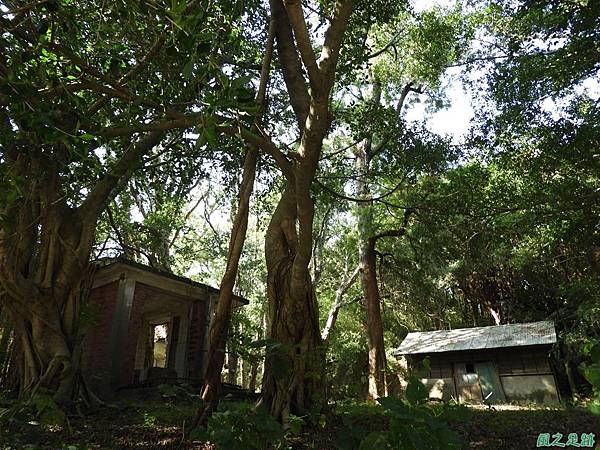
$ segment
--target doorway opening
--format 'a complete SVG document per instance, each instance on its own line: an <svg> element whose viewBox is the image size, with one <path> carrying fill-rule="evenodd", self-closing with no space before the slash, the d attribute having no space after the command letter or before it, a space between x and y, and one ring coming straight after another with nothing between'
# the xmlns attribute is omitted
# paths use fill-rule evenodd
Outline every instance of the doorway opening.
<svg viewBox="0 0 600 450"><path fill-rule="evenodd" d="M169 323L163 323L161 324L152 325L151 331L152 345L152 367L162 368L166 368L168 363L168 345Z"/></svg>

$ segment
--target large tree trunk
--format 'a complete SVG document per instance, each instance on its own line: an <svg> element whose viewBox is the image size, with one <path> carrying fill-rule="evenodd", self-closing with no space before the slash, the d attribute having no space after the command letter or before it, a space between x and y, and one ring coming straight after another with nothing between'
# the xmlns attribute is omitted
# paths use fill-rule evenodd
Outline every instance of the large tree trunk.
<svg viewBox="0 0 600 450"><path fill-rule="evenodd" d="M5 310L2 310L0 301L0 390L7 391L14 389L17 385L11 377L11 374L17 371L11 366L13 366L16 353L14 350L14 342L13 327Z"/></svg>
<svg viewBox="0 0 600 450"><path fill-rule="evenodd" d="M10 298L5 306L13 322L15 343L18 352L16 359L19 375L19 390L21 398L33 395L42 388L53 392L55 401L66 404L78 395L81 381L80 368L83 333L80 322L80 311L84 307L89 291L89 277L87 260L91 247L93 231L89 229L83 230L81 225L76 218L63 211L64 219L54 218L53 224L44 224L43 228L53 237L42 239L44 249L35 261L38 268L43 268L30 278L19 283L14 279L14 261L7 269L2 285L12 287ZM5 259L1 264L8 264Z"/></svg>
<svg viewBox="0 0 600 450"><path fill-rule="evenodd" d="M270 0L279 59L290 100L300 131L300 146L292 156L293 164L276 149L270 150L286 178L286 187L270 221L265 240L265 249L267 270L268 326L268 337L271 341L265 362L262 401L276 419L285 422L289 414L302 414L323 400L324 389L323 374L324 368L316 298L309 270L313 247L314 204L311 195L311 188L321 155L323 140L329 129L332 118L329 109L330 94L333 87L340 48L352 9L352 1L340 0L334 2L322 45L320 58L317 60L305 20L302 4L296 1Z"/></svg>
<svg viewBox="0 0 600 450"><path fill-rule="evenodd" d="M267 231L265 247L268 277L267 281L269 306L268 321L268 337L277 344L268 348L263 381L263 402L269 406L271 415L284 422L290 413L301 415L321 399L324 391L322 380L323 364L316 298L307 264L299 268L294 264L298 255L299 238L296 231L297 209L296 191L289 185L285 190L271 220Z"/></svg>
<svg viewBox="0 0 600 450"><path fill-rule="evenodd" d="M68 403L78 395L81 381L80 368L83 334L79 317L89 293L90 269L89 261L98 217L118 187L119 182L131 176L142 155L160 141L163 132L152 132L125 151L120 159L93 186L79 207L69 206L61 173L61 156L66 149L41 150L37 149L5 148L4 159L15 179L19 179L23 186L19 195L7 204L0 205L0 214L11 219L0 225L0 300L13 325L19 375L20 396L31 396L40 389L52 391L56 402Z"/></svg>

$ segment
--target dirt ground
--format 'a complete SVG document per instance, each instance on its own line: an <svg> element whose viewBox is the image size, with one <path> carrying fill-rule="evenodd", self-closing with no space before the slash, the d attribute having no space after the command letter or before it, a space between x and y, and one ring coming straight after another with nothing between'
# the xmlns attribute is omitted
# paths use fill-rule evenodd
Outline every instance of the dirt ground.
<svg viewBox="0 0 600 450"><path fill-rule="evenodd" d="M23 430L0 429L0 449L63 449L67 450L102 449L214 449L211 445L199 442L189 442L183 439L184 430L195 411L194 403L168 400L162 401L152 400L120 401L117 407L105 408L83 417L69 417L69 426L61 428L32 425ZM594 433L600 436L597 420L584 409L563 407L553 409L514 407L494 410L481 408L472 410L471 418L467 422L454 423L450 426L465 438L471 449L523 450L536 448L537 438L540 433L561 433L566 437L570 433ZM289 439L285 446L292 449L335 449L337 437L343 428L340 417L334 413L329 413L322 427L307 427L297 436ZM374 430L387 426L384 416L372 415L363 419L367 427Z"/></svg>
<svg viewBox="0 0 600 450"><path fill-rule="evenodd" d="M538 408L518 408L492 409L475 409L470 421L451 425L467 440L470 449L524 450L536 448L538 434L543 433L560 433L564 436L562 442L567 443L567 436L571 433L576 433L580 436L584 433L593 433L600 438L599 428L596 418L585 409L579 408L542 409Z"/></svg>

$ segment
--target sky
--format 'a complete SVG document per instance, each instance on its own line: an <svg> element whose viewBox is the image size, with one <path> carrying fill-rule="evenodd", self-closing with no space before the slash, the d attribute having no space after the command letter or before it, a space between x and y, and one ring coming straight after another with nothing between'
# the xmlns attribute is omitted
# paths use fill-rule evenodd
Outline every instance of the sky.
<svg viewBox="0 0 600 450"><path fill-rule="evenodd" d="M447 70L444 76L444 82L447 87L447 94L451 105L447 108L439 111L427 117L425 110L425 105L423 102L415 104L407 112L405 117L409 121L419 121L426 118L426 122L430 131L442 135L451 135L453 143L458 144L466 134L470 126L470 122L474 115L471 99L459 78L461 68L452 68ZM412 0L411 4L417 12L425 11L434 7L451 8L456 5L456 0Z"/></svg>
<svg viewBox="0 0 600 450"><path fill-rule="evenodd" d="M474 115L470 94L465 89L459 78L460 69L456 68L448 69L444 77L444 82L447 86L447 94L449 101L449 107L438 111L430 115L427 115L424 102L414 104L406 113L406 119L410 122L425 120L429 130L437 134L451 136L453 143L458 144L466 134L469 129L471 121Z"/></svg>

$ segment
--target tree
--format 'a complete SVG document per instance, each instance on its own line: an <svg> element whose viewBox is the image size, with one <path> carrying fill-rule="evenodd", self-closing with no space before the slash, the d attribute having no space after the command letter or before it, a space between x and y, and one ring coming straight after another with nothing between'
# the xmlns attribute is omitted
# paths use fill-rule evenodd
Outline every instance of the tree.
<svg viewBox="0 0 600 450"><path fill-rule="evenodd" d="M399 209L397 199L422 175L443 168L448 157L426 132L408 124L403 118L404 110L414 94L427 94L433 109L443 104L440 78L447 67L455 63L464 53L472 31L467 19L459 10L451 11L432 10L421 13L400 9L395 19L366 32L365 41L381 48L371 53L367 65L354 68L347 76L345 89L352 87L352 100L342 100L339 128L346 127L351 133L348 139L341 140L342 148L331 150L332 156L342 155L338 162L344 164L344 158L354 163L354 168L345 171L356 192L356 198L340 196L355 203L353 210L359 238L358 247L359 274L367 313L365 326L367 331L369 359L369 399L373 400L386 395L386 360L381 308L381 298L377 274L377 242L383 238L400 237L405 234L412 211L408 206L398 213L399 220L383 221L381 208L385 206L388 214L394 216ZM436 151L427 154L421 150L428 144ZM346 155L346 149L352 149L352 158ZM340 170L332 169L339 178Z"/></svg>
<svg viewBox="0 0 600 450"><path fill-rule="evenodd" d="M210 328L210 347L207 360L207 366L202 394L202 398L205 404L202 410L198 412L196 423L206 424L211 413L216 409L221 381L221 374L224 362L228 331L230 327L232 311L233 291L238 274L238 268L246 236L250 206L250 198L253 190L258 156L258 149L256 145L252 145L247 150L244 164L239 197L239 203L232 226L226 268L220 286L215 315ZM270 71L274 37L272 21L269 28L257 94L256 102L258 106L258 111L255 128L258 128L262 113L266 107L266 92Z"/></svg>
<svg viewBox="0 0 600 450"><path fill-rule="evenodd" d="M0 63L0 141L1 145L0 174L2 198L0 202L0 279L2 306L10 316L16 338L21 396L32 395L40 388L49 389L57 402L67 402L87 392L79 371L82 338L85 327L81 320L91 279L90 255L99 215L136 170L145 163L144 156L158 145L165 150L171 131L203 124L207 117L201 114L205 100L217 104L224 75L219 70L216 44L229 41L218 37L226 31L214 25L234 20L236 14L228 7L207 9L207 4L200 2L130 6L118 3L100 8L93 1L75 5L68 2L50 1L30 3L12 2L2 5L0 45L7 58Z"/></svg>
<svg viewBox="0 0 600 450"><path fill-rule="evenodd" d="M292 164L281 156L277 161L286 178L285 188L269 224L265 241L269 306L268 337L282 344L267 358L263 380L263 400L274 417L285 421L290 413L305 411L318 399L321 390L319 376L321 363L319 356L320 337L317 305L309 272L312 249L314 204L311 195L311 187L318 165L323 143L331 122L330 97L343 38L352 9L352 2L345 0L335 1L328 11L329 25L325 33L320 59L316 58L301 3L296 1L271 0L270 4L278 56L290 100L300 132L300 142ZM306 86L301 64L306 68L310 90Z"/></svg>
<svg viewBox="0 0 600 450"><path fill-rule="evenodd" d="M211 149L197 147L195 139L187 138L180 133L174 133L164 147L148 152L144 169L135 173L121 192L108 206L99 223L96 249L98 257L119 254L129 259L144 262L155 268L165 271L172 272L178 256L187 250L182 242L182 236L189 228L189 218L203 202L204 196L194 199L195 191L208 176L202 160Z"/></svg>

